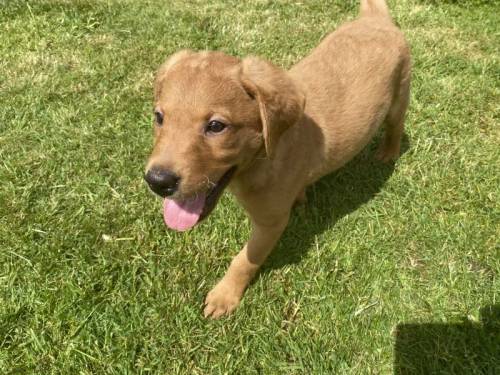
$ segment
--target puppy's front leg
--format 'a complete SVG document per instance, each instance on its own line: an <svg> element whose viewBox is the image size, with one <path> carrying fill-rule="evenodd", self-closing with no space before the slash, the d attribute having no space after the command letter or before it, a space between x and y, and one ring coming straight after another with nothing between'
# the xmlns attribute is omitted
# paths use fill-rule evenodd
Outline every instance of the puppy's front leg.
<svg viewBox="0 0 500 375"><path fill-rule="evenodd" d="M246 288L277 242L284 230L288 222L289 216L289 212L285 215L268 220L258 222L252 218L252 231L249 241L232 261L228 270L224 276L212 290L207 295L205 302L204 316L216 319L225 314L229 314L237 307Z"/></svg>

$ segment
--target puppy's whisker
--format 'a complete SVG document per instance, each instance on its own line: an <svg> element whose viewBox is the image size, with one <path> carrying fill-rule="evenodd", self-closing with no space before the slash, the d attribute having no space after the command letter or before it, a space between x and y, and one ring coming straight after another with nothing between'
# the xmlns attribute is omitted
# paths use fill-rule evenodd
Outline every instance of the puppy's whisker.
<svg viewBox="0 0 500 375"><path fill-rule="evenodd" d="M206 184L207 188L212 188L216 186L216 183L210 180L210 178L206 175L203 176L206 178Z"/></svg>

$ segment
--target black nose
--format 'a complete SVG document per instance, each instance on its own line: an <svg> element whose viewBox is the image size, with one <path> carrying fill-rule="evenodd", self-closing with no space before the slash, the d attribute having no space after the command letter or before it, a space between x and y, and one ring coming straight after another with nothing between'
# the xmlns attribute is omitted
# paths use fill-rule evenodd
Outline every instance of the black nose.
<svg viewBox="0 0 500 375"><path fill-rule="evenodd" d="M153 192L163 197L166 197L174 194L178 187L180 179L181 178L171 171L155 168L151 168L144 177Z"/></svg>

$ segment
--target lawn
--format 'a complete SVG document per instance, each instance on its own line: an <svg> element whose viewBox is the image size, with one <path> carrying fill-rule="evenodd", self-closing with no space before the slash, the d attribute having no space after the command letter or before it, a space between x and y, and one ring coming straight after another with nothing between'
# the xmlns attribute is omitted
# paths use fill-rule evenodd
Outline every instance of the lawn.
<svg viewBox="0 0 500 375"><path fill-rule="evenodd" d="M217 49L239 56L258 54L288 68L330 31L357 14L357 1L329 0L285 1L251 0L178 1L0 0L0 374L421 374L500 374L500 170L500 11L493 1L390 1L392 13L411 44L414 63L412 93L402 157L391 167L372 160L377 139L345 168L321 180L308 191L309 204L295 210L289 226L274 253L247 292L239 309L231 317L216 321L202 318L202 300L248 237L249 224L243 211L228 193L205 223L187 233L174 233L163 226L160 201L151 195L141 177L152 140L152 82L154 71L168 55L181 48Z"/></svg>

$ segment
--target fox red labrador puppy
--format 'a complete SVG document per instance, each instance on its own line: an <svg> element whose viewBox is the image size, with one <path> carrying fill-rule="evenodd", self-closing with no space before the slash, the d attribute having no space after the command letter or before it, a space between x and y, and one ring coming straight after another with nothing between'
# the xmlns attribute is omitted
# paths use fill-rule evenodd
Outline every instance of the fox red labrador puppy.
<svg viewBox="0 0 500 375"><path fill-rule="evenodd" d="M342 26L323 40L310 54L286 71L259 57L236 58L220 52L198 52L183 50L170 57L159 69L154 86L155 144L147 165L145 178L153 191L164 198L164 220L169 227L180 231L190 229L210 214L224 189L228 187L247 212L251 220L252 230L249 240L232 262L226 274L206 297L204 315L214 318L231 313L238 305L245 289L275 245L285 228L294 202L305 200L305 189L321 177L343 166L367 145L381 124L385 122L385 136L376 156L384 162L396 159L399 155L405 115L409 99L411 56L402 32L394 25L384 0L362 0L359 18Z"/></svg>

